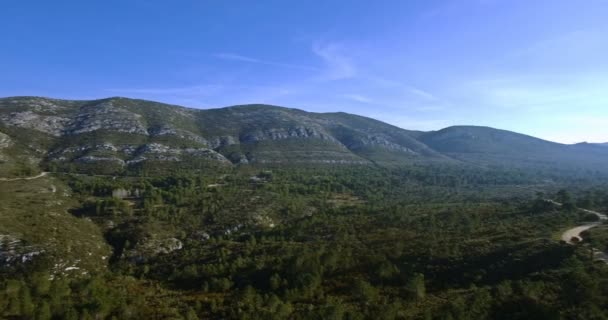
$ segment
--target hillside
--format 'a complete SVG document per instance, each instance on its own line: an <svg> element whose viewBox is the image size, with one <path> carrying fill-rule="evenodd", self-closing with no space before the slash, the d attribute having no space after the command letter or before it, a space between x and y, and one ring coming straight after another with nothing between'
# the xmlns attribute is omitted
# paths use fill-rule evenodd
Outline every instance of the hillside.
<svg viewBox="0 0 608 320"><path fill-rule="evenodd" d="M563 145L511 132L484 127L452 127L433 132L408 131L373 119L345 113L313 113L300 110L266 105L246 105L206 110L194 109L148 101L123 98L111 98L87 101L75 101L30 97L0 98L0 172L3 176L24 175L41 170L51 170L108 173L121 173L161 167L173 167L178 161L182 169L246 164L269 165L312 164L336 164L345 165L362 164L382 166L432 164L463 165L527 169L607 171L603 164L608 158L608 149L581 145Z"/></svg>
<svg viewBox="0 0 608 320"><path fill-rule="evenodd" d="M606 267L592 263L587 246L570 245L553 240L567 229L588 223L588 210L608 211L608 191L605 186L608 147L592 144L565 145L488 127L457 126L431 132L408 131L373 119L344 113L317 113L266 105L252 105L200 110L120 97L84 102L22 97L0 99L0 319L476 319L557 319L560 311L566 319L602 319L608 295L592 283L608 283ZM605 247L604 229L582 238L599 248ZM576 317L590 309L598 316ZM562 201L560 207L546 198Z"/></svg>
<svg viewBox="0 0 608 320"><path fill-rule="evenodd" d="M527 169L533 169L564 170L571 169L604 171L603 167L608 157L608 150L589 144L566 145L547 141L522 134L486 127L464 126L454 126L434 132L425 133L419 138L430 147L446 156L466 162L491 167L507 167Z"/></svg>

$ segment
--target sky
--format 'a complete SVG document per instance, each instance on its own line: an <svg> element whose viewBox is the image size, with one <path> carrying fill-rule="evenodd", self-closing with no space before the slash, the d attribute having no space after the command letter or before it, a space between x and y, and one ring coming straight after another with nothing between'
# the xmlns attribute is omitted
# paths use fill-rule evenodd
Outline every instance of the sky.
<svg viewBox="0 0 608 320"><path fill-rule="evenodd" d="M484 125L523 133L558 142L608 142L608 0L309 0L305 1L277 0L115 0L95 1L69 0L5 0L0 3L0 97L26 95L71 99L88 99L118 96L147 99L198 108L212 108L240 104L265 103L319 112L342 111L372 117L406 129L435 130L454 125Z"/></svg>

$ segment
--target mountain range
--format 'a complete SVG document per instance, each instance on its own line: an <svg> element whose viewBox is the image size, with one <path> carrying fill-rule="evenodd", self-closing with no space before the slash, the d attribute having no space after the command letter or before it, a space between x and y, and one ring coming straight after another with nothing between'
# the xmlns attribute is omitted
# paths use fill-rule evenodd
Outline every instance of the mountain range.
<svg viewBox="0 0 608 320"><path fill-rule="evenodd" d="M13 175L37 169L55 168L117 173L128 169L156 164L174 166L177 162L184 166L217 165L265 165L320 164L358 165L365 164L384 166L431 164L477 166L484 168L503 167L510 168L607 171L608 151L605 144L560 144L517 133L481 126L455 126L436 131L427 132L407 130L369 118L346 113L313 113L295 109L266 105L243 105L207 110L195 109L149 101L117 97L95 100L64 100L34 97L10 97L0 99L0 174Z"/></svg>

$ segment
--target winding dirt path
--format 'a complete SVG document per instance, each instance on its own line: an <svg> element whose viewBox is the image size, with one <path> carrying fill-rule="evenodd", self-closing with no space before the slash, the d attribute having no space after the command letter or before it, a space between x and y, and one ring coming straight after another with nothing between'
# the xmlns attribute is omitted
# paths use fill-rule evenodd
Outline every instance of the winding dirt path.
<svg viewBox="0 0 608 320"><path fill-rule="evenodd" d="M4 181L8 182L13 181L28 180L32 180L40 178L45 176L48 175L48 172L41 172L41 173L35 176L28 177L10 178L0 178L0 181Z"/></svg>
<svg viewBox="0 0 608 320"><path fill-rule="evenodd" d="M562 235L560 239L571 245L573 245L583 240L581 234L585 231L598 226L602 224L608 220L608 216L604 214L595 211L584 209L580 209L581 211L592 214L596 215L599 219L599 221L589 223L566 230ZM594 259L608 263L608 253L600 251L600 250L593 248ZM550 200L546 200L556 205L560 206L563 204Z"/></svg>
<svg viewBox="0 0 608 320"><path fill-rule="evenodd" d="M574 244L578 242L582 241L581 233L585 231L595 227L601 224L602 223L596 222L595 223L591 223L575 227L567 230L562 234L561 239L562 240L569 244Z"/></svg>

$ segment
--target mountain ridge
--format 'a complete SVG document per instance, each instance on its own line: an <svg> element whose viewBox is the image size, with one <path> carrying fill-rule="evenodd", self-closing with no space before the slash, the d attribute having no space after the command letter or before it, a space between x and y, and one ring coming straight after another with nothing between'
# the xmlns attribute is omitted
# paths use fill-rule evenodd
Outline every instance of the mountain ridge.
<svg viewBox="0 0 608 320"><path fill-rule="evenodd" d="M472 165L488 167L502 166L518 168L549 167L579 169L604 170L600 164L608 160L608 149L556 143L505 130L479 126L454 126L435 131L425 132L405 129L370 118L343 112L318 113L272 105L249 104L210 109L196 109L146 100L115 97L92 100L69 100L26 96L0 98L0 168L0 172L11 172L19 169L18 161L33 167L58 167L62 170L99 170L110 173L151 164L172 164L179 162L184 166L258 164L309 164L376 165L385 166L423 164Z"/></svg>

